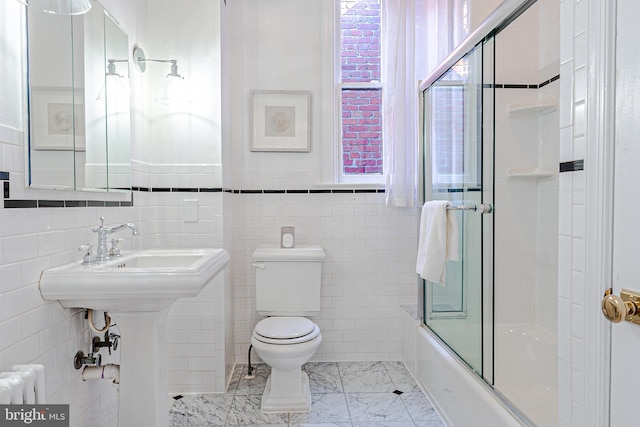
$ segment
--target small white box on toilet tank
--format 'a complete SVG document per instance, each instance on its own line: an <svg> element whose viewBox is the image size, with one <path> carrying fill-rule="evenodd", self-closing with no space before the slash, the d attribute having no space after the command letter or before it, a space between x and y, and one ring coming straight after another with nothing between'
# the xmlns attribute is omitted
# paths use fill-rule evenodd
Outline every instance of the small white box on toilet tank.
<svg viewBox="0 0 640 427"><path fill-rule="evenodd" d="M256 275L256 307L259 315L276 316L316 316L320 310L321 268L322 262L325 258L325 251L319 245L300 245L293 248L281 248L275 245L259 245L253 253L253 258Z"/></svg>

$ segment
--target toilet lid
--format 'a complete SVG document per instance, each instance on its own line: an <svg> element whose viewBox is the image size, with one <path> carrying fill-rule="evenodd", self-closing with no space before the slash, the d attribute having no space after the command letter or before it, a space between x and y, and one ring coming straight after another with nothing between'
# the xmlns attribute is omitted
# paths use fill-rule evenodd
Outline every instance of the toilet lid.
<svg viewBox="0 0 640 427"><path fill-rule="evenodd" d="M262 320L256 325L255 330L256 333L266 338L279 339L293 339L305 336L311 333L316 326L313 322L306 318L302 317L269 317Z"/></svg>
<svg viewBox="0 0 640 427"><path fill-rule="evenodd" d="M255 328L253 336L257 340L263 343L280 345L285 344L298 344L313 340L320 335L320 328L308 319L301 317L270 317L258 322Z"/></svg>

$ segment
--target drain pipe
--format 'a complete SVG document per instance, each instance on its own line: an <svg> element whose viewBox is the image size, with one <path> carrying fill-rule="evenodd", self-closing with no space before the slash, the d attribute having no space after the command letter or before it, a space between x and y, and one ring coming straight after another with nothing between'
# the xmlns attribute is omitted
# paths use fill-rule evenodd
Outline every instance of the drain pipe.
<svg viewBox="0 0 640 427"><path fill-rule="evenodd" d="M82 372L82 377L83 381L91 380L96 379L108 379L113 380L113 384L119 384L120 373L119 370L120 366L116 364L108 364L101 366L85 366Z"/></svg>
<svg viewBox="0 0 640 427"><path fill-rule="evenodd" d="M253 374L254 368L251 364L251 353L252 345L249 346L247 358L248 358L248 368L247 375L245 375L244 379L255 379L255 374Z"/></svg>
<svg viewBox="0 0 640 427"><path fill-rule="evenodd" d="M109 328L111 325L111 318L105 310L104 314L104 318L105 326L101 329L97 329L94 323L93 318L93 309L87 309L86 317L88 321L88 324L91 330L98 335L104 333L109 330Z"/></svg>

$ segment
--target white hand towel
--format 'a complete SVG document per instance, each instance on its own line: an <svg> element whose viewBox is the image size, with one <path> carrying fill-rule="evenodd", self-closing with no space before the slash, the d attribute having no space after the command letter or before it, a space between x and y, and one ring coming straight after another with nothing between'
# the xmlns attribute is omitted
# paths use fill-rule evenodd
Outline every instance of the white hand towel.
<svg viewBox="0 0 640 427"><path fill-rule="evenodd" d="M446 207L451 205L450 201L436 200L426 202L423 206L421 215L418 252L416 270L421 277L432 282L444 284L446 279L446 262L458 260L458 229L455 211L448 211Z"/></svg>

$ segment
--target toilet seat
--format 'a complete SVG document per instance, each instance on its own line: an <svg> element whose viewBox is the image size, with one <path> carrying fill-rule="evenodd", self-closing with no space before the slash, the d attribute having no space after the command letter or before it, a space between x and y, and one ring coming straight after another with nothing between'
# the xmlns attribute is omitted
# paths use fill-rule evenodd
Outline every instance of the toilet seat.
<svg viewBox="0 0 640 427"><path fill-rule="evenodd" d="M320 335L320 328L314 323L308 319L303 317L270 317L262 320L255 327L253 336L258 341L269 344L284 345L298 344L310 341Z"/></svg>

